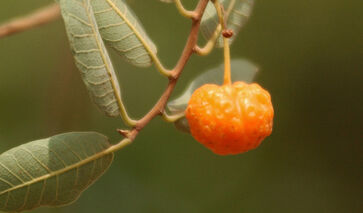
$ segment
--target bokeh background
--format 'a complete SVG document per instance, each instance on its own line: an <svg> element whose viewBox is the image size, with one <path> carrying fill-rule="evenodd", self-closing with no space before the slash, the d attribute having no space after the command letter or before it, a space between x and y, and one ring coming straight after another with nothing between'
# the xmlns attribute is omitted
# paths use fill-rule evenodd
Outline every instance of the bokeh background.
<svg viewBox="0 0 363 213"><path fill-rule="evenodd" d="M291 213L322 213L363 212L362 156L363 146L362 108L363 92L363 26L362 17L363 0L309 0L301 1L281 0L267 1L257 0L253 16L232 47L232 56L246 58L259 65L260 71L256 80L272 94L275 111L274 133L257 149L241 155L223 157L214 155L195 141L191 136L178 132L174 127L158 118L152 121L141 133L132 145L118 152L114 163L110 169L98 182L85 192L77 202L67 207L59 208L42 208L33 212L117 212L230 213ZM52 24L0 40L0 152L29 141L68 131L97 131L109 136L114 143L121 139L114 129L123 127L122 120L104 117L91 102L73 62L62 21L58 21ZM158 46L161 59L169 68L174 65L184 45L191 23L180 16L173 5L160 3L156 0L127 0L129 4L139 16L150 36ZM168 82L152 68L146 69L133 68L112 53L113 60L118 73L127 107L134 117L140 117L154 104ZM192 57L186 68L174 94L174 98L198 74L222 62L221 50L215 50L209 57ZM53 2L48 0L13 0L0 2L0 23ZM192 8L196 1L185 1L188 7Z"/></svg>

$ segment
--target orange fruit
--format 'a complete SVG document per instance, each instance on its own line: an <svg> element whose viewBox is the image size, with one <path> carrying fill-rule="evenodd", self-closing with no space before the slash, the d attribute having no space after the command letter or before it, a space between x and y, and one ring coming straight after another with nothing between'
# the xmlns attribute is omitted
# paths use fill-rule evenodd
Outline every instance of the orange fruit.
<svg viewBox="0 0 363 213"><path fill-rule="evenodd" d="M186 111L186 115L192 136L199 142L217 154L222 155L237 154L245 152L255 148L259 146L263 139L270 135L272 131L274 110L271 101L270 94L256 83L248 84L241 82L236 82L232 84L226 84L221 86L212 84L206 84L196 90L192 95L189 101Z"/></svg>

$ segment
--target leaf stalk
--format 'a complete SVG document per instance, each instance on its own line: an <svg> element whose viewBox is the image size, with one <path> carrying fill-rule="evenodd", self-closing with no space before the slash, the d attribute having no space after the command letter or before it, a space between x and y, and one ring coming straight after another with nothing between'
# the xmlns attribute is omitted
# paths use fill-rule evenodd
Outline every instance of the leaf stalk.
<svg viewBox="0 0 363 213"><path fill-rule="evenodd" d="M186 9L185 8L181 2L181 0L175 0L175 4L178 10L181 15L187 18L195 19L196 15L195 11L190 11Z"/></svg>

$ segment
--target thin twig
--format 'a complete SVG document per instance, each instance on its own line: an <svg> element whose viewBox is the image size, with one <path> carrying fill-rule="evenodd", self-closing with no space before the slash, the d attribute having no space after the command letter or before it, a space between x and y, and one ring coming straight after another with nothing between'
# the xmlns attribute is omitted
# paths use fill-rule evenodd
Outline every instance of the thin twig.
<svg viewBox="0 0 363 213"><path fill-rule="evenodd" d="M0 26L0 38L12 35L13 34L25 31L33 28L39 26L49 23L59 18L60 16L60 10L59 5L55 3L46 7L39 9L35 11L29 15L12 20L9 21L1 25Z"/></svg>
<svg viewBox="0 0 363 213"><path fill-rule="evenodd" d="M185 113L183 112L170 115L164 110L162 114L162 118L166 121L171 123L175 122L185 116Z"/></svg>
<svg viewBox="0 0 363 213"><path fill-rule="evenodd" d="M222 30L222 28L221 24L218 24L215 31L214 32L212 36L205 45L206 46L202 47L196 46L195 50L196 54L200 55L201 56L205 56L209 54L214 49L215 45L216 42L219 37Z"/></svg>
<svg viewBox="0 0 363 213"><path fill-rule="evenodd" d="M163 114L165 107L170 96L175 87L179 77L190 57L197 50L197 43L201 19L209 0L199 0L197 7L194 11L185 11L192 20L192 25L190 33L184 49L175 67L170 72L169 83L166 89L158 101L154 106L143 118L136 122L136 125L130 131L118 130L125 138L120 142L110 147L107 151L112 152L116 151L131 143L136 137L140 130L142 129L155 117ZM60 17L60 9L58 4L54 4L38 10L27 16L10 21L0 26L0 38L36 27L50 22ZM179 7L180 10L183 7Z"/></svg>
<svg viewBox="0 0 363 213"><path fill-rule="evenodd" d="M194 12L196 11L192 11L186 10L181 2L181 0L175 0L175 3L178 10L180 14L187 18L191 18L193 19L198 15Z"/></svg>
<svg viewBox="0 0 363 213"><path fill-rule="evenodd" d="M220 35L222 31L222 26L219 22L212 36L207 42L204 47L201 47L197 46L195 51L198 55L203 56L210 54L210 53L214 48L218 38L219 40ZM225 8L223 8L225 16L224 18L225 22L228 20L234 7L236 3L236 0L231 0L226 11ZM231 37L232 35L233 37L233 32L229 31ZM216 3L214 2L216 1L212 0L213 3ZM222 3L221 6L223 6Z"/></svg>
<svg viewBox="0 0 363 213"><path fill-rule="evenodd" d="M141 129L142 129L155 117L163 114L165 107L170 96L175 87L179 77L183 70L190 57L195 51L197 44L198 37L201 19L205 9L209 1L210 0L200 0L196 8L193 12L195 16L192 20L192 25L190 33L184 49L177 64L171 72L171 76L169 78L169 83L166 89L158 101L154 106L143 118L138 121L136 125L127 135L129 140L133 141ZM117 143L114 148L114 151L118 150ZM124 144L121 140L120 145Z"/></svg>

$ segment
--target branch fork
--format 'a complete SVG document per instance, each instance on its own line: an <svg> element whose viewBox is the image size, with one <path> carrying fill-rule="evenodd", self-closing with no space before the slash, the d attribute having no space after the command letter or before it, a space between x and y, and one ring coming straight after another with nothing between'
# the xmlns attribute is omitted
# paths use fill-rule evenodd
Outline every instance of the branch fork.
<svg viewBox="0 0 363 213"><path fill-rule="evenodd" d="M129 131L119 131L120 134L125 136L126 135L128 139L133 140L139 132L142 129L155 117L161 114L164 119L171 118L164 111L168 100L171 94L175 87L179 77L183 70L190 57L196 50L199 31L201 19L209 0L200 0L196 8L193 12L188 14L194 14L192 18L192 27L183 51L175 67L170 71L169 82L166 89L158 101L154 106L144 117L139 120L133 128ZM181 1L175 0L176 3ZM173 118L177 119L177 116Z"/></svg>
<svg viewBox="0 0 363 213"><path fill-rule="evenodd" d="M191 30L183 51L176 65L171 71L164 68L157 58L153 59L159 71L168 77L169 82L166 89L152 109L143 117L139 120L130 120L129 124L131 124L132 128L131 130L117 130L124 138L122 141L110 147L108 151L111 152L117 151L134 140L138 133L156 116L161 115L166 120L171 122L175 121L183 116L183 113L175 115L168 115L165 111L165 107L169 98L175 87L179 77L183 70L191 55L194 53L200 54L200 49L197 44L198 37L201 19L207 5L210 0L199 0L199 1L196 7L193 11L186 10L183 6L180 0L175 0L175 3L180 13L184 16L191 19L192 23ZM24 31L50 22L60 17L60 9L58 4L54 4L41 9L28 16L16 19L0 26L0 38ZM208 51L210 52L214 45L208 45Z"/></svg>

